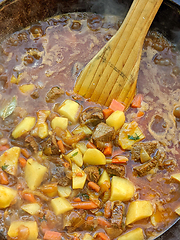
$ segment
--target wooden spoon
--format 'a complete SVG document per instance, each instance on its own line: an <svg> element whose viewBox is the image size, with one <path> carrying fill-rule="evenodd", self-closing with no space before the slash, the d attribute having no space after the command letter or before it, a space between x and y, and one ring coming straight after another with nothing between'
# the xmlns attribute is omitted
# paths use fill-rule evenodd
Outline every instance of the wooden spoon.
<svg viewBox="0 0 180 240"><path fill-rule="evenodd" d="M129 106L135 94L142 49L145 37L150 26L163 0L134 0L128 13L120 28L117 32L111 39L96 55L85 67L78 78L75 85L74 91L82 96L100 104L107 106L111 103L112 99L116 99L121 102L127 107Z"/></svg>

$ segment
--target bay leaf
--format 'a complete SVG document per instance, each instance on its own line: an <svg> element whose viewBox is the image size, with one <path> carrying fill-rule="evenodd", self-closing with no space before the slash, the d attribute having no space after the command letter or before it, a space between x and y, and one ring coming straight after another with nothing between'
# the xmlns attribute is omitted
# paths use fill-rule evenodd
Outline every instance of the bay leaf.
<svg viewBox="0 0 180 240"><path fill-rule="evenodd" d="M15 96L13 96L10 102L7 103L2 109L1 111L0 109L0 117L4 118L3 119L3 120L12 114L15 109L17 105L17 97Z"/></svg>

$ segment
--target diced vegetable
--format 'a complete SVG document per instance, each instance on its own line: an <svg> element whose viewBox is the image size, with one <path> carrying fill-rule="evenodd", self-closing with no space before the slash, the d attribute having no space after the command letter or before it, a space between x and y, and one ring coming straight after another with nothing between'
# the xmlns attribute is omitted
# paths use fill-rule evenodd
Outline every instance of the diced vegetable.
<svg viewBox="0 0 180 240"><path fill-rule="evenodd" d="M75 189L82 189L84 186L86 179L87 176L85 172L74 163L72 163L72 174L73 172L72 181L72 188Z"/></svg>
<svg viewBox="0 0 180 240"><path fill-rule="evenodd" d="M51 125L52 129L55 129L56 127L60 127L61 129L66 130L68 126L68 118L62 117L57 117L53 118L53 120L51 121Z"/></svg>
<svg viewBox="0 0 180 240"><path fill-rule="evenodd" d="M20 148L18 147L13 147L9 149L4 152L0 157L0 165L4 171L12 175L16 175L17 170L18 166L18 161L20 154Z"/></svg>
<svg viewBox="0 0 180 240"><path fill-rule="evenodd" d="M8 207L15 198L17 195L17 191L15 189L1 185L0 186L0 208L4 208Z"/></svg>
<svg viewBox="0 0 180 240"><path fill-rule="evenodd" d="M34 84L24 84L23 86L22 84L19 88L19 89L22 93L26 93L30 92L34 90L35 86Z"/></svg>
<svg viewBox="0 0 180 240"><path fill-rule="evenodd" d="M69 100L65 100L59 108L58 111L59 114L63 116L68 118L70 121L74 123L77 122L77 121L82 110L82 108L77 102L67 99Z"/></svg>
<svg viewBox="0 0 180 240"><path fill-rule="evenodd" d="M138 126L137 122L133 121L129 123L124 123L123 127L120 129L119 136L119 145L124 149L131 149L131 147L134 143L139 141L145 138L144 134Z"/></svg>
<svg viewBox="0 0 180 240"><path fill-rule="evenodd" d="M141 106L142 100L143 98L142 94L139 94L135 95L135 96L132 102L131 106L134 108L140 108Z"/></svg>
<svg viewBox="0 0 180 240"><path fill-rule="evenodd" d="M135 187L133 183L127 179L115 176L112 177L111 186L111 195L110 200L113 201L119 200L120 201L127 201L131 199L134 195L135 191Z"/></svg>
<svg viewBox="0 0 180 240"><path fill-rule="evenodd" d="M73 162L79 166L80 168L83 164L83 160L81 151L77 148L75 149L67 154L67 155L64 156L70 163Z"/></svg>
<svg viewBox="0 0 180 240"><path fill-rule="evenodd" d="M88 164L95 165L104 165L106 164L106 160L105 156L102 152L97 149L94 149L88 148L86 152L84 154L83 158L83 162Z"/></svg>
<svg viewBox="0 0 180 240"><path fill-rule="evenodd" d="M62 214L73 209L73 207L70 203L69 201L62 197L58 197L51 200L51 205L55 214L57 215Z"/></svg>
<svg viewBox="0 0 180 240"><path fill-rule="evenodd" d="M40 206L38 203L31 203L29 204L25 204L21 206L21 209L25 211L31 215L34 215L38 213L41 207Z"/></svg>
<svg viewBox="0 0 180 240"><path fill-rule="evenodd" d="M123 104L114 99L113 99L109 107L111 109L114 111L118 111L116 110L120 111L124 111L125 107Z"/></svg>
<svg viewBox="0 0 180 240"><path fill-rule="evenodd" d="M64 186L66 187L60 186L58 186L58 195L61 197L65 197L63 198L69 197L72 191L70 186Z"/></svg>
<svg viewBox="0 0 180 240"><path fill-rule="evenodd" d="M110 185L110 178L106 170L104 170L98 182L98 185L101 187L104 183L105 181L109 183Z"/></svg>
<svg viewBox="0 0 180 240"><path fill-rule="evenodd" d="M44 166L40 164L32 159L28 159L27 162L25 169L25 179L29 188L32 190L35 190L41 183L46 172L47 172L47 168Z"/></svg>
<svg viewBox="0 0 180 240"><path fill-rule="evenodd" d="M88 186L89 188L95 190L93 191L99 192L100 190L99 184L98 186L96 183L95 183L91 181L89 183L88 181Z"/></svg>
<svg viewBox="0 0 180 240"><path fill-rule="evenodd" d="M149 217L153 214L153 207L150 201L141 200L137 200L132 202L131 202L128 208L126 219L126 225L132 224L133 223L139 220Z"/></svg>
<svg viewBox="0 0 180 240"><path fill-rule="evenodd" d="M88 127L85 125L79 125L79 126L75 128L72 132L73 134L77 134L83 132L87 135L87 136L92 134L92 130Z"/></svg>
<svg viewBox="0 0 180 240"><path fill-rule="evenodd" d="M175 211L179 216L180 214L180 205L179 207L175 209Z"/></svg>
<svg viewBox="0 0 180 240"><path fill-rule="evenodd" d="M36 240L38 236L38 227L36 222L34 221L14 221L13 223L12 221L8 231L8 236L12 238L17 238L18 236L18 230L20 226L23 226L28 227L29 231L29 235L27 239L28 240Z"/></svg>
<svg viewBox="0 0 180 240"><path fill-rule="evenodd" d="M61 233L53 231L49 231L47 230L44 235L43 239L46 240L61 240Z"/></svg>
<svg viewBox="0 0 180 240"><path fill-rule="evenodd" d="M83 240L93 240L94 239L89 233L85 233L84 238L83 236Z"/></svg>
<svg viewBox="0 0 180 240"><path fill-rule="evenodd" d="M157 225L163 222L164 216L164 211L160 211L157 206L155 210L153 213L150 218L151 222L152 225L156 227Z"/></svg>
<svg viewBox="0 0 180 240"><path fill-rule="evenodd" d="M143 231L141 228L138 228L134 229L126 233L119 237L118 236L118 240L144 240L144 236Z"/></svg>
<svg viewBox="0 0 180 240"><path fill-rule="evenodd" d="M86 152L87 148L85 143L83 142L78 142L76 145L76 146L82 153L83 154Z"/></svg>
<svg viewBox="0 0 180 240"><path fill-rule="evenodd" d="M144 147L142 147L140 153L140 157L141 163L143 163L149 161L151 158L147 152Z"/></svg>
<svg viewBox="0 0 180 240"><path fill-rule="evenodd" d="M15 138L15 139L30 131L34 126L36 121L36 118L34 117L25 117L16 127L13 131L12 134L13 138Z"/></svg>
<svg viewBox="0 0 180 240"><path fill-rule="evenodd" d="M171 177L172 178L180 182L180 173L174 173L176 174L172 174Z"/></svg>
<svg viewBox="0 0 180 240"><path fill-rule="evenodd" d="M77 209L82 209L89 210L87 209L91 210L89 209L94 209L98 207L94 202L90 201L86 202L80 202L72 203L72 206Z"/></svg>
<svg viewBox="0 0 180 240"><path fill-rule="evenodd" d="M114 112L106 119L106 124L112 127L114 127L115 130L117 130L122 127L125 121L125 116L123 111L118 111L118 110Z"/></svg>
<svg viewBox="0 0 180 240"><path fill-rule="evenodd" d="M107 119L114 111L112 109L108 108L107 109L103 109L103 113L104 119Z"/></svg>

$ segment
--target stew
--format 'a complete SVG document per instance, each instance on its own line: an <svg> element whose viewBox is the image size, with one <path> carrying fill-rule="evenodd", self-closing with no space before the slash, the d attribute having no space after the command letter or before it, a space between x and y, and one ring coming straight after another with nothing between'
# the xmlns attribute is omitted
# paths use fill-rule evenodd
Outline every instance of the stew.
<svg viewBox="0 0 180 240"><path fill-rule="evenodd" d="M65 239L84 240L99 239L103 240L114 239L122 240L139 239L152 239L169 227L178 217L180 213L179 191L180 187L179 140L180 109L179 94L180 67L179 62L180 54L176 47L156 31L149 31L145 40L139 76L137 93L129 109L125 111L123 104L118 102L114 99L108 108L89 101L73 93L74 83L81 70L109 39L115 34L123 19L116 16L104 16L91 13L71 13L52 18L11 35L0 44L0 97L1 101L0 120L0 206L1 232L7 239L30 240L40 239L53 240Z"/></svg>

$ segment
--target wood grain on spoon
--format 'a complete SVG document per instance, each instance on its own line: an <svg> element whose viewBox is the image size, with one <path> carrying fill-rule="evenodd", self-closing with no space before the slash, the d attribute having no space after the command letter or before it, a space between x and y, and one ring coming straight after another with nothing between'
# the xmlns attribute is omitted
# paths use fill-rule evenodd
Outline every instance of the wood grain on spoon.
<svg viewBox="0 0 180 240"><path fill-rule="evenodd" d="M108 106L113 98L125 104L127 108L132 100L135 94L142 49L145 37L150 26L163 0L134 0L128 13L120 28L114 36L96 55L85 67L77 80L74 90L78 94L95 102Z"/></svg>

